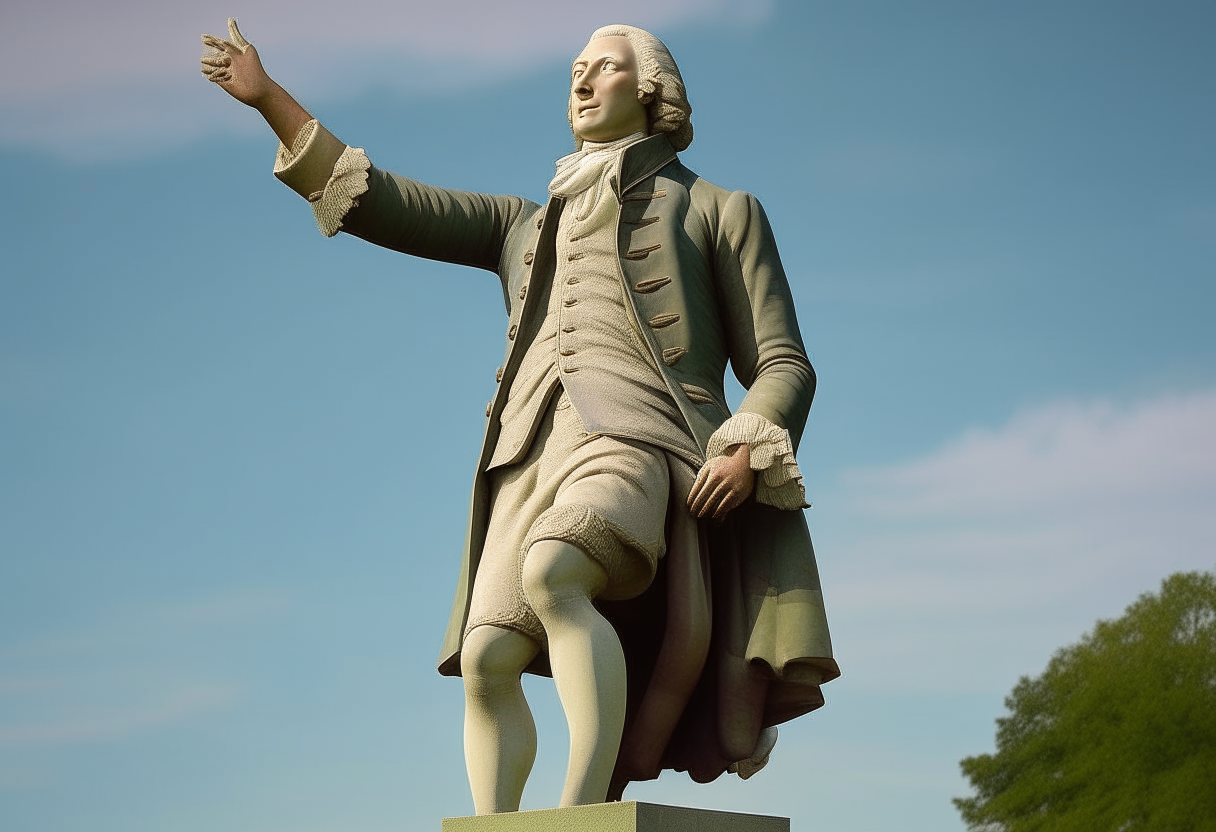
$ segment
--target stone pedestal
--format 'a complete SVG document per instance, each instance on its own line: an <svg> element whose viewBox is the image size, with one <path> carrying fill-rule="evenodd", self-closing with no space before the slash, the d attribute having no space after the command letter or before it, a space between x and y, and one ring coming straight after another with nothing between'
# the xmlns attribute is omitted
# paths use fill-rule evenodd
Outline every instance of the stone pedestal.
<svg viewBox="0 0 1216 832"><path fill-rule="evenodd" d="M616 802L567 808L538 810L469 817L450 818L442 820L442 832L790 832L790 819L780 817L745 814L635 802Z"/></svg>

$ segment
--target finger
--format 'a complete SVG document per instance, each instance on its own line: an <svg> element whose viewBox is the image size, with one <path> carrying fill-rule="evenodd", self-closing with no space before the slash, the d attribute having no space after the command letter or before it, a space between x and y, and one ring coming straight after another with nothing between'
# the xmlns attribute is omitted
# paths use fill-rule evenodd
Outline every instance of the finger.
<svg viewBox="0 0 1216 832"><path fill-rule="evenodd" d="M713 492L719 483L719 479L709 471L703 481L694 489L695 493L695 498L689 504L690 513L696 516L700 516L704 509L705 505L711 497Z"/></svg>
<svg viewBox="0 0 1216 832"><path fill-rule="evenodd" d="M691 488L686 503L687 507L691 510L697 497L700 495L709 473L709 467L708 464L701 468L697 475Z"/></svg>
<svg viewBox="0 0 1216 832"><path fill-rule="evenodd" d="M250 45L240 32L235 18L228 18L228 28L231 40L242 52Z"/></svg>
<svg viewBox="0 0 1216 832"><path fill-rule="evenodd" d="M205 33L202 37L203 44L229 54L238 54L242 51L233 44L229 42Z"/></svg>
<svg viewBox="0 0 1216 832"><path fill-rule="evenodd" d="M702 520L711 515L713 510L716 509L722 499L729 490L729 483L724 481L717 484L709 498L704 504L699 512L697 512L697 517Z"/></svg>
<svg viewBox="0 0 1216 832"><path fill-rule="evenodd" d="M231 65L232 61L231 57L225 55L220 56L204 56L200 59L202 64L213 67L227 67Z"/></svg>
<svg viewBox="0 0 1216 832"><path fill-rule="evenodd" d="M724 520L727 515L742 502L738 489L733 489L725 495L713 514L713 519L718 522Z"/></svg>

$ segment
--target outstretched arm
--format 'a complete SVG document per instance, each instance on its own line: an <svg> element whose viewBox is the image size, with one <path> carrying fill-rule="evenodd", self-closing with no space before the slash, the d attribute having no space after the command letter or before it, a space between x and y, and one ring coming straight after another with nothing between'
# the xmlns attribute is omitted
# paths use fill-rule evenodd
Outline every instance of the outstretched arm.
<svg viewBox="0 0 1216 832"><path fill-rule="evenodd" d="M201 59L202 74L222 88L235 99L258 110L284 145L290 147L301 129L312 117L293 97L265 72L256 48L240 34L235 18L228 18L229 41L207 34L202 35L202 43L210 49Z"/></svg>
<svg viewBox="0 0 1216 832"><path fill-rule="evenodd" d="M234 19L228 19L229 41L205 33L201 38L208 51L201 59L202 74L237 100L259 111L281 142L274 175L311 203L320 229L327 237L343 230L379 245L410 254L498 271L507 234L521 217L539 208L516 197L498 196L435 188L374 168L361 148L350 148L318 124L294 98L265 72L255 47L242 36Z"/></svg>

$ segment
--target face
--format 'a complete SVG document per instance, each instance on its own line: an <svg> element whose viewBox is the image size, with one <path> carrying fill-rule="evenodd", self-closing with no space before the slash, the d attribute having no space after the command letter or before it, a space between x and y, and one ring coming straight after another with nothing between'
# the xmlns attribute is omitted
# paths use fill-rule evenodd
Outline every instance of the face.
<svg viewBox="0 0 1216 832"><path fill-rule="evenodd" d="M634 51L628 39L622 36L594 38L573 63L570 104L572 126L577 139L595 142L607 142L639 132L647 133L648 121L645 107L638 99L638 74Z"/></svg>

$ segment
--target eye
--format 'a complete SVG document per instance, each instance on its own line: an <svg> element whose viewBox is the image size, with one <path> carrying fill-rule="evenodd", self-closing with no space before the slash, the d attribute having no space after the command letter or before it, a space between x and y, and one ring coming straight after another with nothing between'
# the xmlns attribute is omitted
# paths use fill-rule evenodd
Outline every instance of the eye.
<svg viewBox="0 0 1216 832"><path fill-rule="evenodd" d="M604 71L617 71L617 66L615 62L608 60L610 61L605 61L602 67Z"/></svg>

